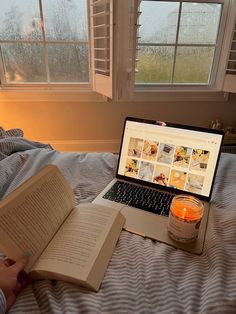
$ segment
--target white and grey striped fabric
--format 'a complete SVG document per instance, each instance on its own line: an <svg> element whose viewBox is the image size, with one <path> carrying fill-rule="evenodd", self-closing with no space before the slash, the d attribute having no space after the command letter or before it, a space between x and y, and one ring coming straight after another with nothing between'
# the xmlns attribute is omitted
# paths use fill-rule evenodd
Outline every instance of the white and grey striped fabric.
<svg viewBox="0 0 236 314"><path fill-rule="evenodd" d="M65 282L44 280L36 281L22 292L9 313L105 313L109 314L150 313L207 313L236 313L236 155L222 153L215 183L212 200L216 206L214 212L212 212L213 224L209 226L203 254L198 256L176 249L164 244L147 239L122 231L99 292L95 293ZM34 149L27 147L25 151L10 153L0 162L1 183L1 189L3 197L44 165L50 163L56 164L61 170L72 185L78 203L92 201L95 197L114 176L117 162L117 156L107 153L60 153L47 147L42 148L33 143Z"/></svg>

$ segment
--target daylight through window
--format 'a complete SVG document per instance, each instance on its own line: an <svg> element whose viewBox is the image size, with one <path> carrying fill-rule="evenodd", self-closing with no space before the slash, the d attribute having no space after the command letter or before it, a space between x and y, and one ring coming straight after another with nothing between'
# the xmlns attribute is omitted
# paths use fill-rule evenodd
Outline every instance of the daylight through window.
<svg viewBox="0 0 236 314"><path fill-rule="evenodd" d="M179 1L156 1L142 0L140 6L138 41L137 50L137 66L136 83L149 84L191 84L206 85L210 84L212 70L215 58L220 20L222 8L222 4L216 3L202 3Z"/></svg>
<svg viewBox="0 0 236 314"><path fill-rule="evenodd" d="M1 1L0 22L0 45L1 51L0 60L1 82L6 84L9 83L80 83L89 82L89 64L88 41L87 4L87 0L25 0L23 1L11 0Z"/></svg>

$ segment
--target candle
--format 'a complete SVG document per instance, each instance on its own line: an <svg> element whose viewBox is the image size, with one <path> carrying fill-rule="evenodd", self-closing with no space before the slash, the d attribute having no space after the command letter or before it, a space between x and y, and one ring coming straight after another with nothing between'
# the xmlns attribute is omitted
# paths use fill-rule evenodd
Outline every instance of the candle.
<svg viewBox="0 0 236 314"><path fill-rule="evenodd" d="M184 195L178 195L173 198L170 209L167 228L170 236L175 240L182 242L189 242L193 241L197 238L200 225L203 214L204 207L202 202L196 198L192 196Z"/></svg>

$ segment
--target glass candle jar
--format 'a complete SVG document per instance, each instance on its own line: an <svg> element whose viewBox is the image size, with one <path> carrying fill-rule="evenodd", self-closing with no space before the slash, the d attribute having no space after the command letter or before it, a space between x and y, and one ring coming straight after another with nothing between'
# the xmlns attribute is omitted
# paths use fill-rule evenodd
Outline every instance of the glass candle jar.
<svg viewBox="0 0 236 314"><path fill-rule="evenodd" d="M203 203L195 197L186 195L178 195L173 198L170 209L167 227L169 235L176 241L185 242L190 242L194 241L198 237L198 233L204 209Z"/></svg>

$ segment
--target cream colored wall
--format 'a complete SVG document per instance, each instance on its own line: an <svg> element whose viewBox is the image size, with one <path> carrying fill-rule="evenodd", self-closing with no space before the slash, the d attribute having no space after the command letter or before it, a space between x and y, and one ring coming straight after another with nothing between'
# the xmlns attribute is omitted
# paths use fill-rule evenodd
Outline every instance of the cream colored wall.
<svg viewBox="0 0 236 314"><path fill-rule="evenodd" d="M236 94L231 94L227 102L175 102L167 103L149 102L145 103L141 102L121 102L117 103L111 102L50 102L33 100L29 102L19 101L10 101L0 100L0 125L7 129L17 127L24 129L25 137L29 139L50 143L57 149L66 150L117 151L121 135L124 116L134 116L167 121L204 126L208 126L211 120L218 118L226 125L232 125L236 128Z"/></svg>

